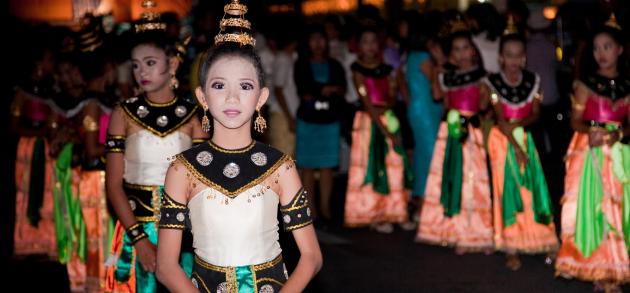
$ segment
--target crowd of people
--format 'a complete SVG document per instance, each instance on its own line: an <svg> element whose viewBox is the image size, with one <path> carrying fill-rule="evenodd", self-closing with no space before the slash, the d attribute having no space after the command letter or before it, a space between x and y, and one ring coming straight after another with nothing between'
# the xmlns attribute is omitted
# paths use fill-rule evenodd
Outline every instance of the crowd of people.
<svg viewBox="0 0 630 293"><path fill-rule="evenodd" d="M552 22L544 18L541 7L526 12L518 6L501 15L491 4L473 4L466 12L408 11L399 19L385 22L374 7L364 6L353 16L327 15L303 24L294 16L279 15L259 29L244 17L248 7L233 0L220 11L199 8L196 13L194 34L181 38L179 22L170 15L153 13L154 1L143 1L144 14L139 22L110 30L99 16L85 15L79 31L56 27L32 27L27 30L35 36L27 47L28 71L16 81L11 109L11 129L20 136L15 165L16 201L14 256L45 255L67 266L72 291L147 292L194 289L225 292L247 287L263 292L302 290L323 265L314 227L325 227L335 221L331 206L334 182L347 178L342 224L348 228L366 226L382 234L398 228L416 232L416 242L453 247L456 254L505 252L507 269L520 269L519 254L545 254L559 276L593 282L597 291L620 292L619 285L630 281L630 178L629 116L630 82L626 34L611 11L601 15L575 54L572 87L566 92L557 77L559 55ZM301 257L289 274L281 258L278 222L294 236ZM564 118L574 131L568 146L558 141L572 134L556 125ZM565 174L552 168L564 158ZM570 106L566 113L557 110L564 99ZM551 182L565 182L556 189Z"/></svg>

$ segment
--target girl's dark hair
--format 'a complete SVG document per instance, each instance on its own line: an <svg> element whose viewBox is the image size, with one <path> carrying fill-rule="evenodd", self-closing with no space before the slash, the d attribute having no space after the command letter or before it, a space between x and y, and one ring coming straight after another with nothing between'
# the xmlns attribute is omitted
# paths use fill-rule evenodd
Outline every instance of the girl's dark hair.
<svg viewBox="0 0 630 293"><path fill-rule="evenodd" d="M159 30L149 30L147 31L139 32L134 35L131 40L131 52L135 48L141 45L151 45L163 50L168 57L176 56L177 52L176 48L176 44L177 40L169 37L168 36L165 31Z"/></svg>
<svg viewBox="0 0 630 293"><path fill-rule="evenodd" d="M462 30L453 33L443 39L442 46L444 53L448 56L451 52L454 40L461 38L467 39L473 48L476 49L476 47L472 39L472 35L471 35L470 31Z"/></svg>
<svg viewBox="0 0 630 293"><path fill-rule="evenodd" d="M372 33L376 35L378 40L378 36L379 37L381 32L380 31L377 27L370 25L366 25L368 26L363 26L358 30L356 34L356 38L357 42L360 41L361 38L364 34L368 33ZM382 45L380 39L379 41L379 45Z"/></svg>
<svg viewBox="0 0 630 293"><path fill-rule="evenodd" d="M251 46L241 46L237 44L229 43L223 43L225 44L216 45L209 49L206 53L203 64L200 68L199 81L202 89L205 89L208 73L212 65L222 58L225 57L240 57L245 59L253 65L257 73L259 83L261 88L266 86L264 71L260 58Z"/></svg>
<svg viewBox="0 0 630 293"><path fill-rule="evenodd" d="M326 41L326 51L324 54L326 57L329 56L328 39L324 27L321 25L313 25L307 28L307 33L301 43L300 52L301 56L311 57L311 52L309 43L312 36L316 35L321 35Z"/></svg>
<svg viewBox="0 0 630 293"><path fill-rule="evenodd" d="M524 36L520 34L510 34L508 35L503 36L500 38L499 49L499 54L503 51L505 44L509 42L518 42L522 44L525 49L526 49L526 40Z"/></svg>
<svg viewBox="0 0 630 293"><path fill-rule="evenodd" d="M624 48L626 44L623 34L620 30L606 26L601 26L592 33L590 38L583 53L580 72L580 77L583 78L598 71L599 67L593 55L595 37L601 34L605 34L609 36L620 46ZM627 54L623 53L618 57L617 64L617 71L622 75L626 75L630 73L630 65Z"/></svg>

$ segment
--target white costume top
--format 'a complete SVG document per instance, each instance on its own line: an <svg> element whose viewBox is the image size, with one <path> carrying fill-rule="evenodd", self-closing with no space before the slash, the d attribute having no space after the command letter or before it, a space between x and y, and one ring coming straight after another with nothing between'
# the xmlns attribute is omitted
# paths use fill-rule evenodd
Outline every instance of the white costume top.
<svg viewBox="0 0 630 293"><path fill-rule="evenodd" d="M272 260L281 253L279 241L277 214L279 202L279 197L275 192L260 185L256 185L239 194L225 204L226 195L211 188L206 189L200 192L191 199L188 204L193 236L193 245L196 254L206 262L219 266L239 266L264 263Z"/></svg>
<svg viewBox="0 0 630 293"><path fill-rule="evenodd" d="M124 158L125 166L123 178L128 183L142 185L163 185L166 173L169 166L169 158L191 147L192 141L188 135L180 131L176 131L164 137L160 137L146 130L143 129L127 137L125 145L126 149Z"/></svg>

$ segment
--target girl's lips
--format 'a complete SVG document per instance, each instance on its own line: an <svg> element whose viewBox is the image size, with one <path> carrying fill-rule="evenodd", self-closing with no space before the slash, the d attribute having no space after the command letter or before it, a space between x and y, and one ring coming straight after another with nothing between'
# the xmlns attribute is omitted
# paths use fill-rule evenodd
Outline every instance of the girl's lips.
<svg viewBox="0 0 630 293"><path fill-rule="evenodd" d="M241 112L238 110L224 110L223 113L227 116L231 118L238 116Z"/></svg>
<svg viewBox="0 0 630 293"><path fill-rule="evenodd" d="M141 80L141 85L146 85L151 83L151 81L147 80Z"/></svg>

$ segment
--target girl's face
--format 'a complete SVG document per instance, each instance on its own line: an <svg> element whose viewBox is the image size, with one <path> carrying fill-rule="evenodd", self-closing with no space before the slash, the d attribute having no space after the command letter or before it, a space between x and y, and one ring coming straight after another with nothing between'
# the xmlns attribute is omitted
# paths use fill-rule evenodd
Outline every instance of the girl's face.
<svg viewBox="0 0 630 293"><path fill-rule="evenodd" d="M375 58L379 52L380 48L379 47L378 39L376 33L372 32L364 32L361 36L359 40L359 53L366 58Z"/></svg>
<svg viewBox="0 0 630 293"><path fill-rule="evenodd" d="M322 34L318 33L314 33L309 37L309 41L308 43L310 51L313 56L321 56L325 55L326 51L327 44L326 40Z"/></svg>
<svg viewBox="0 0 630 293"><path fill-rule="evenodd" d="M473 65L474 63L475 51L473 46L468 38L463 37L459 37L452 40L451 57L458 66L467 65Z"/></svg>
<svg viewBox="0 0 630 293"><path fill-rule="evenodd" d="M170 86L170 77L175 74L178 64L177 58L170 58L165 54L164 50L160 49L155 46L148 44L143 44L136 47L132 51L133 73L136 81L143 91L149 93L161 90L165 87Z"/></svg>
<svg viewBox="0 0 630 293"><path fill-rule="evenodd" d="M83 87L84 83L81 73L78 67L70 61L66 61L58 63L57 68L57 76L60 86L66 91L70 91L73 89Z"/></svg>
<svg viewBox="0 0 630 293"><path fill-rule="evenodd" d="M593 41L593 55L600 69L607 69L616 68L617 64L617 60L623 51L623 47L614 40L609 34L605 33L601 33L596 35Z"/></svg>
<svg viewBox="0 0 630 293"><path fill-rule="evenodd" d="M254 112L262 107L266 101L269 94L268 89L259 84L258 74L253 64L248 60L239 56L224 56L215 61L211 66L208 72L205 88L198 87L196 90L196 95L199 101L204 108L208 108L215 121L215 127L220 126L229 129L239 129L243 127L249 128Z"/></svg>
<svg viewBox="0 0 630 293"><path fill-rule="evenodd" d="M516 72L521 70L525 65L526 60L526 56L525 49L522 43L518 41L509 41L504 44L499 60L503 66L503 70L507 72Z"/></svg>

